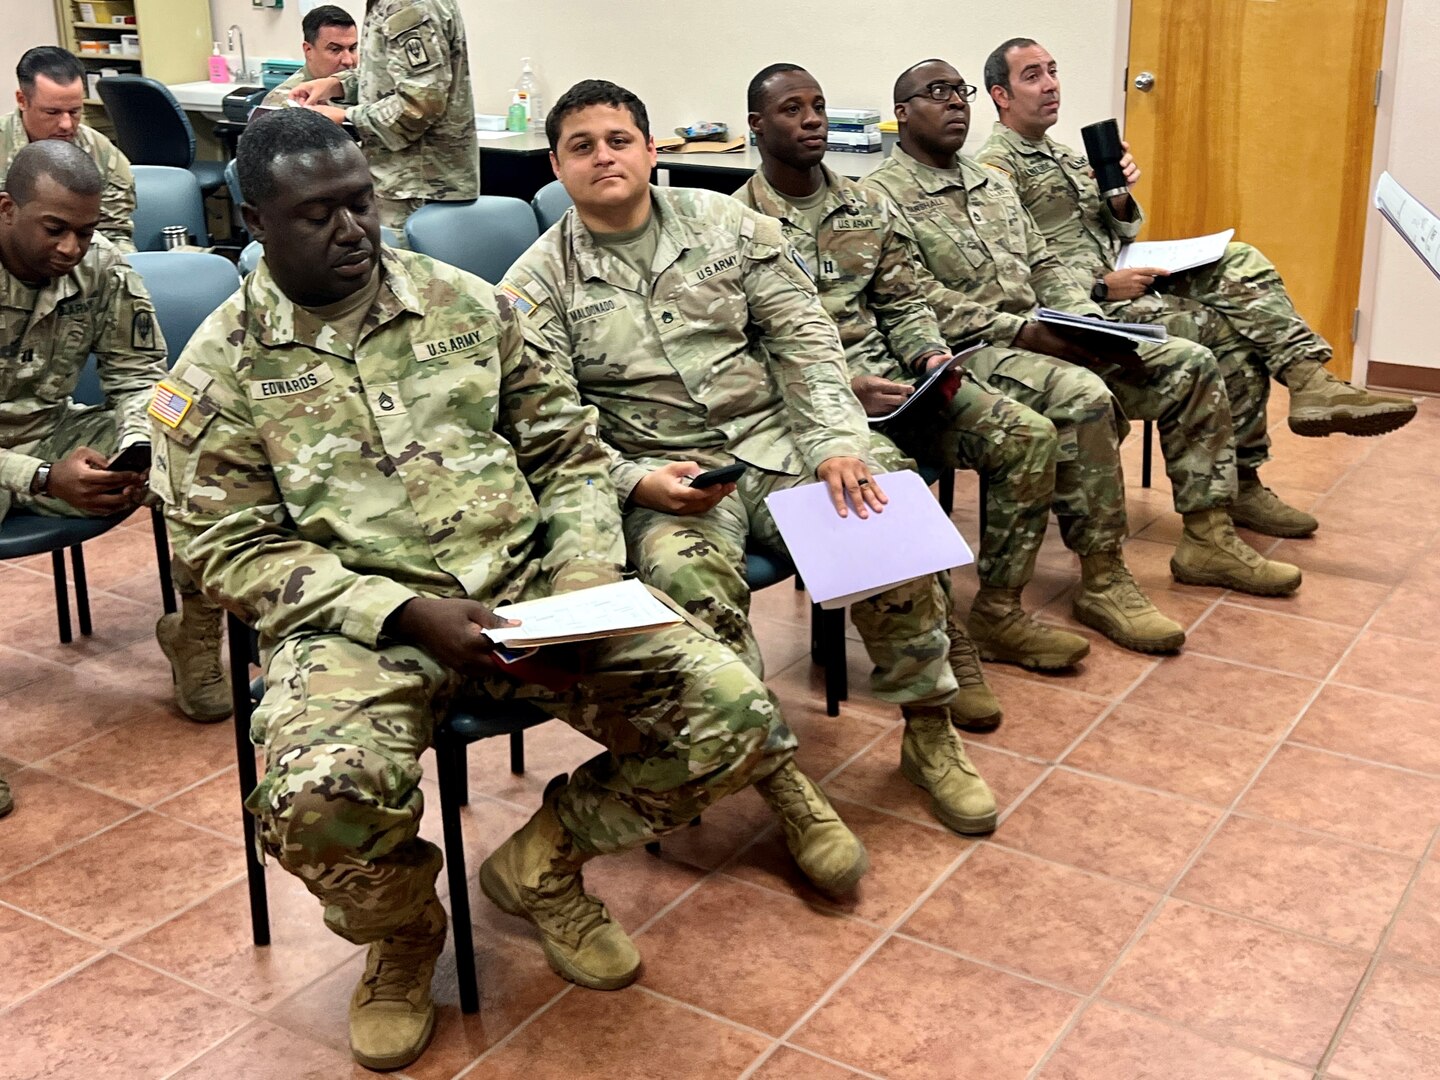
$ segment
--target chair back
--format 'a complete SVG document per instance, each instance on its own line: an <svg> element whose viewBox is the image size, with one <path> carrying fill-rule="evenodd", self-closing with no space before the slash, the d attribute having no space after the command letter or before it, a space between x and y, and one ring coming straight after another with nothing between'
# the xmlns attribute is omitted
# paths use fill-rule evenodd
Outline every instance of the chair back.
<svg viewBox="0 0 1440 1080"><path fill-rule="evenodd" d="M134 243L139 251L164 251L162 231L167 225L184 225L195 243L208 246L209 240L202 192L197 178L188 169L170 166L136 165L132 170L135 178L136 206L134 214Z"/></svg>
<svg viewBox="0 0 1440 1080"><path fill-rule="evenodd" d="M77 404L95 406L104 405L105 395L99 379L97 357L92 352L83 367L71 396L71 400Z"/></svg>
<svg viewBox="0 0 1440 1080"><path fill-rule="evenodd" d="M233 206L237 208L243 203L243 198L239 181L236 160L232 158L224 167L224 178Z"/></svg>
<svg viewBox="0 0 1440 1080"><path fill-rule="evenodd" d="M189 120L167 86L144 75L127 75L104 77L97 82L98 92L115 131L115 141L132 165L165 165L188 169L195 159L196 148L194 132Z"/></svg>
<svg viewBox="0 0 1440 1080"><path fill-rule="evenodd" d="M511 266L538 237L535 216L529 205L518 199L500 196L481 196L474 201L427 204L411 215L405 224L405 236L412 249L476 275L491 283L498 283Z"/></svg>
<svg viewBox="0 0 1440 1080"><path fill-rule="evenodd" d="M172 366L199 325L239 288L240 276L234 265L222 256L209 253L173 252L144 252L129 256L128 261L142 278L153 301L168 351L168 361Z"/></svg>
<svg viewBox="0 0 1440 1080"><path fill-rule="evenodd" d="M250 241L240 253L237 264L238 270L241 275L247 275L255 269L264 253L263 245L258 241Z"/></svg>
<svg viewBox="0 0 1440 1080"><path fill-rule="evenodd" d="M538 191L532 200L532 207L536 218L539 231L543 233L561 219L567 209L573 205L573 201L560 181L556 180L547 184Z"/></svg>

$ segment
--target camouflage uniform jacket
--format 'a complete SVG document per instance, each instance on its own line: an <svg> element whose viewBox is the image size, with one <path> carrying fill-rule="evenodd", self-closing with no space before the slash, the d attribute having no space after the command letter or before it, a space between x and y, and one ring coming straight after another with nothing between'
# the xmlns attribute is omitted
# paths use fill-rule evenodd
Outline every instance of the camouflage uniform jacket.
<svg viewBox="0 0 1440 1080"><path fill-rule="evenodd" d="M465 28L455 0L368 0L363 23L358 70L338 76L348 97L353 92L358 104L346 109L346 117L360 132L379 196L386 199L469 200L479 195L479 166Z"/></svg>
<svg viewBox="0 0 1440 1080"><path fill-rule="evenodd" d="M270 91L261 102L264 107L284 107L292 90L303 82L311 81L321 77L311 72L308 63ZM342 97L338 99L344 105L356 105L355 95L358 89L356 79L342 79Z"/></svg>
<svg viewBox="0 0 1440 1080"><path fill-rule="evenodd" d="M94 160L104 181L101 204L101 217L98 230L124 254L133 252L133 217L136 204L135 183L128 158L105 136L87 125L79 124L74 143ZM0 120L0 190L13 158L30 140L23 126L21 114L18 109Z"/></svg>
<svg viewBox="0 0 1440 1080"><path fill-rule="evenodd" d="M70 397L92 351L96 354L100 379L109 408L115 409L121 444L149 435L145 412L154 384L165 375L167 351L152 302L141 280L103 236L97 235L84 259L66 276L48 281L31 300L31 291L0 264L0 490L26 492L41 461L26 452L52 433L70 406Z"/></svg>
<svg viewBox="0 0 1440 1080"><path fill-rule="evenodd" d="M1001 172L1014 188L1043 235L1050 250L1068 266L1082 283L1093 283L1113 268L1122 245L1137 238L1144 217L1134 202L1134 220L1123 221L1116 217L1108 200L1102 199L1087 158L1045 136L1035 142L998 123L977 156L979 162Z"/></svg>
<svg viewBox="0 0 1440 1080"><path fill-rule="evenodd" d="M869 374L895 381L913 376L918 358L946 350L946 345L917 278L918 251L888 199L821 165L827 183L822 222L814 239L819 253L816 282L824 309L836 323L851 377ZM751 207L780 220L788 238L807 232L807 225L759 170L734 197Z"/></svg>
<svg viewBox="0 0 1440 1080"><path fill-rule="evenodd" d="M1048 248L1040 232L1008 182L964 156L959 156L960 184L923 165L896 146L890 158L863 182L892 198L918 242L925 266L920 278L947 341L953 344L980 337L995 345L1010 345L1038 305L1100 317L1104 316L1072 274Z"/></svg>
<svg viewBox="0 0 1440 1080"><path fill-rule="evenodd" d="M622 501L648 472L668 462L693 460L709 468L738 459L772 472L801 476L832 456L866 456L870 444L864 415L851 390L835 327L825 315L805 266L784 238L780 224L723 195L691 189L650 188L661 231L649 283L596 245L573 207L512 266L502 287L522 313L528 341L558 361L572 365L582 396L599 410L601 432L611 450L612 476Z"/></svg>
<svg viewBox="0 0 1440 1080"><path fill-rule="evenodd" d="M211 596L239 613L271 642L303 630L340 633L373 648L389 615L413 596L470 597L489 604L517 596L536 575L548 572L554 592L618 579L624 557L617 508L591 410L581 406L568 374L525 352L513 311L482 280L419 255L382 249L382 284L355 349L281 293L263 260L237 293L202 324L150 405L155 431L151 485L166 504L172 538Z"/></svg>

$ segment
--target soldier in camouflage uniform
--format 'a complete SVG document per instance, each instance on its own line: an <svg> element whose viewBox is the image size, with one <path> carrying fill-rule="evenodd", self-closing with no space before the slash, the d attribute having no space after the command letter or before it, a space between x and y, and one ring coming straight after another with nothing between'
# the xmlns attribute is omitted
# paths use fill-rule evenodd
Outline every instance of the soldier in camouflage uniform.
<svg viewBox="0 0 1440 1080"><path fill-rule="evenodd" d="M823 306L837 325L854 391L870 416L891 414L912 392L914 380L949 359L949 351L916 279L914 245L886 199L831 171L823 162L827 125L823 92L809 72L790 63L765 67L750 83L749 120L763 164L736 195L741 202L781 221L786 237L812 268ZM881 427L907 454L953 468L976 468L987 480L986 528L979 547L978 570L981 587L1012 591L1035 667L1070 667L1090 651L1086 637L1036 622L1018 608L1019 593L1031 578L1054 496L1055 425L1026 407L996 393L965 372L938 384L894 421ZM999 723L999 706L985 683L975 650L953 605L949 621L951 666L961 687L950 709L965 730L987 730Z"/></svg>
<svg viewBox="0 0 1440 1080"><path fill-rule="evenodd" d="M352 17L343 9L327 3L312 9L302 19L302 49L304 60L303 67L271 90L262 101L262 106L276 108L286 105L293 90L303 83L339 75L356 67L358 60L358 31ZM343 103L350 106L356 103L352 97ZM353 80L348 90L355 91Z"/></svg>
<svg viewBox="0 0 1440 1080"><path fill-rule="evenodd" d="M1053 251L1091 292L1106 313L1122 320L1163 324L1173 334L1199 342L1214 352L1225 378L1234 425L1239 491L1229 510L1234 522L1272 536L1308 537L1318 525L1313 516L1287 505L1260 483L1257 472L1269 455L1266 409L1271 378L1291 387L1289 426L1299 434L1321 436L1337 432L1374 436L1405 425L1417 412L1411 399L1367 392L1332 377L1324 368L1332 350L1297 313L1274 266L1251 245L1231 242L1220 262L1170 276L1153 268L1113 269L1122 246L1137 237L1144 217L1132 194L1102 200L1087 159L1045 134L1059 119L1059 82L1053 57L1030 38L1015 38L1000 45L987 60L984 81L1001 117L976 159L1003 171ZM1140 174L1127 152L1122 164L1132 185Z"/></svg>
<svg viewBox="0 0 1440 1080"><path fill-rule="evenodd" d="M1170 566L1177 580L1269 595L1291 593L1301 581L1298 568L1265 560L1237 536L1225 511L1235 495L1234 455L1228 403L1215 359L1205 348L1180 339L1140 346L1139 355L1096 351L1092 334L1083 345L1029 318L1038 304L1084 315L1102 316L1072 275L1050 252L1007 181L959 154L969 128L969 88L950 64L936 60L916 65L901 75L894 90L901 143L865 183L892 198L917 238L924 264L921 277L946 339L952 343L980 336L992 344L971 362L977 375L1055 421L1061 439L1055 499L1066 543L1081 556L1083 584L1075 606L1075 616L1125 646L1151 652L1173 649L1184 640L1180 627L1159 614L1129 578L1119 554L1126 526L1117 439L1129 425L1114 428L1110 394L1129 415L1157 420L1175 504L1186 525ZM972 614L971 631L985 656L985 629Z"/></svg>
<svg viewBox="0 0 1440 1080"><path fill-rule="evenodd" d="M367 0L358 70L296 86L290 97L314 108L336 122L349 121L358 131L374 178L382 225L400 231L409 215L427 202L475 200L479 193L479 166L465 28L456 0ZM343 95L359 103L343 109L321 103Z"/></svg>
<svg viewBox="0 0 1440 1080"><path fill-rule="evenodd" d="M527 336L552 362L572 365L582 398L596 407L616 489L625 506L624 529L630 560L642 576L708 624L761 674L760 653L749 623L744 553L747 542L782 553L785 547L764 500L769 493L820 479L827 483L838 512L868 514L881 508L884 498L866 460L891 469L909 465L886 439L872 446L862 410L849 387L843 352L806 269L776 222L716 193L648 186L655 155L644 106L633 94L609 82L589 80L562 94L546 120L553 165L576 205L513 265L502 286L520 311ZM952 729L948 704L956 692L945 625L948 598L938 577L928 575L854 604L850 611L875 666L871 681L878 697L901 705L908 724L901 762L907 776L930 792L938 817L957 832L983 832L995 827L995 803ZM748 466L738 483L693 490L690 476L738 461ZM790 812L773 789L762 783L760 791L788 824Z"/></svg>
<svg viewBox="0 0 1440 1080"><path fill-rule="evenodd" d="M18 109L0 120L0 188L4 187L6 174L17 153L33 140L56 139L73 143L93 159L104 181L99 230L122 254L133 252L133 217L136 203L134 179L128 159L107 137L80 121L86 90L84 67L73 54L56 46L40 46L26 51L17 65Z"/></svg>
<svg viewBox="0 0 1440 1080"><path fill-rule="evenodd" d="M153 385L165 373L166 348L150 299L140 279L97 229L104 182L93 162L77 145L61 140L44 140L27 145L14 157L0 201L0 522L13 502L41 515L104 516L134 509L145 492L142 475L106 472L105 465L120 448L147 438L145 410ZM183 612L162 616L156 634L171 663L179 708L193 719L208 723L230 714L230 694L220 658L221 612L201 596L182 559L172 563ZM70 398L92 351L106 400L104 406L78 406Z"/></svg>
<svg viewBox="0 0 1440 1080"><path fill-rule="evenodd" d="M591 642L501 668L483 631L500 624L498 605L618 581L624 558L618 509L593 409L580 404L568 372L525 346L511 307L479 279L419 255L380 247L371 176L359 150L334 126L306 110L289 110L257 120L239 146L247 225L267 244L264 260L238 293L203 325L155 396L156 463L150 479L208 592L260 630L268 691L251 729L266 754L265 774L246 804L258 816L260 844L322 900L330 929L371 951L351 1004L351 1048L367 1067L398 1068L420 1055L434 1023L429 985L446 927L434 887L441 853L417 835L423 804L419 758L447 701L474 685L495 699L527 699L605 745L608 750L550 785L535 817L484 862L480 885L498 906L535 922L552 968L581 985L611 990L634 980L640 958L624 931L583 887L581 865L597 855L627 850L683 825L725 795L789 766L795 742L766 688L727 647L688 626Z"/></svg>

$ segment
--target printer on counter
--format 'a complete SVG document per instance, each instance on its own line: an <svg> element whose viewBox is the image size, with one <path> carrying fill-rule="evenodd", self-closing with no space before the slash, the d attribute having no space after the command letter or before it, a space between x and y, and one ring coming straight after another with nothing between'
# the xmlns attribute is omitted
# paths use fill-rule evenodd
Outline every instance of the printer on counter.
<svg viewBox="0 0 1440 1080"><path fill-rule="evenodd" d="M227 121L242 125L248 122L252 110L261 103L268 92L268 88L253 86L237 86L222 100L222 111Z"/></svg>

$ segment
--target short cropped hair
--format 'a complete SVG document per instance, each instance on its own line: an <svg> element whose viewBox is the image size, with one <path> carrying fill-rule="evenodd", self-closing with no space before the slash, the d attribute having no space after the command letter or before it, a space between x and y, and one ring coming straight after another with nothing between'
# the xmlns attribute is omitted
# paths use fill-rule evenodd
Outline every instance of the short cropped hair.
<svg viewBox="0 0 1440 1080"><path fill-rule="evenodd" d="M563 93L555 103L545 120L546 135L551 152L557 152L562 120L572 113L597 105L627 108L644 138L648 141L650 134L648 115L644 104L634 93L607 80L587 79L575 84Z"/></svg>
<svg viewBox="0 0 1440 1080"><path fill-rule="evenodd" d="M67 140L46 139L28 143L13 158L3 187L17 205L23 206L33 198L41 178L49 177L68 192L83 196L98 196L103 192L104 180L92 157Z"/></svg>
<svg viewBox="0 0 1440 1080"><path fill-rule="evenodd" d="M59 85L67 86L84 77L85 70L79 59L66 49L56 46L39 46L27 50L20 58L16 70L18 85L27 98L34 92L38 75L44 75Z"/></svg>
<svg viewBox="0 0 1440 1080"><path fill-rule="evenodd" d="M790 63L779 62L769 65L758 72L750 81L747 91L747 108L749 112L758 113L763 109L765 102L765 84L775 75L798 71L808 73L803 67Z"/></svg>
<svg viewBox="0 0 1440 1080"><path fill-rule="evenodd" d="M319 113L308 109L285 109L268 113L248 124L238 144L236 153L237 175L244 202L260 207L274 198L278 190L275 178L275 164L280 158L310 152L320 153L352 145L352 141L342 128Z"/></svg>
<svg viewBox="0 0 1440 1080"><path fill-rule="evenodd" d="M1008 54L1014 48L1028 48L1039 43L1027 37L1015 37L1005 41L990 53L984 64L983 77L987 96L992 88L1000 86L1010 95L1011 90Z"/></svg>
<svg viewBox="0 0 1440 1080"><path fill-rule="evenodd" d="M321 30L327 27L351 28L355 26L354 19L343 9L331 3L317 7L308 12L302 20L302 31L304 41L312 46L316 44Z"/></svg>
<svg viewBox="0 0 1440 1080"><path fill-rule="evenodd" d="M912 73L921 66L933 63L943 63L947 62L936 58L929 58L915 63L900 73L895 82L892 93L892 102L898 104L910 97L913 93L910 89Z"/></svg>

